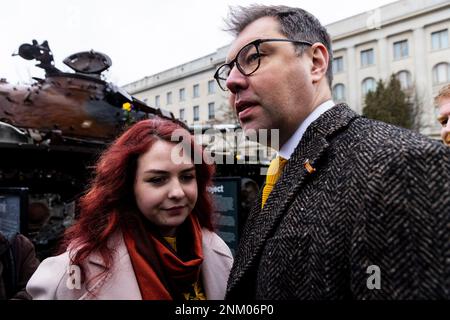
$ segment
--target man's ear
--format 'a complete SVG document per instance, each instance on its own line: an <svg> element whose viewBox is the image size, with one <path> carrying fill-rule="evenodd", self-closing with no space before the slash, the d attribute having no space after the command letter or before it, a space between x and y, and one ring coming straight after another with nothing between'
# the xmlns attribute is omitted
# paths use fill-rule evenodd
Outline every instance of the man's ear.
<svg viewBox="0 0 450 320"><path fill-rule="evenodd" d="M318 83L321 79L326 78L326 74L328 67L329 63L329 57L327 48L321 43L314 43L311 48L312 58L312 65L311 72L313 83Z"/></svg>

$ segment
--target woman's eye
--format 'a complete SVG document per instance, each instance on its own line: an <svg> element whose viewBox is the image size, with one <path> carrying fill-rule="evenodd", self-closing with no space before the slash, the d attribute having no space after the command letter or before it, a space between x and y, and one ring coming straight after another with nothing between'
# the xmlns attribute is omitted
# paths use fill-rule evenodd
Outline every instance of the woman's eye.
<svg viewBox="0 0 450 320"><path fill-rule="evenodd" d="M153 177L155 178L151 178L146 181L153 184L162 184L165 180L165 178L163 177Z"/></svg>
<svg viewBox="0 0 450 320"><path fill-rule="evenodd" d="M181 177L181 180L187 182L191 181L196 178L195 177L194 175L193 175L185 175Z"/></svg>

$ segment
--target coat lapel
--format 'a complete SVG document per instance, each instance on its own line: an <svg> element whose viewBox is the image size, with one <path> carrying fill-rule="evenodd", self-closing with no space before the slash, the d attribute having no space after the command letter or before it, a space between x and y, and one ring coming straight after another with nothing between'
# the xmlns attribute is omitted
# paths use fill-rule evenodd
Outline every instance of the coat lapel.
<svg viewBox="0 0 450 320"><path fill-rule="evenodd" d="M321 116L309 126L302 139L286 165L283 173L269 197L263 209L261 211L261 199L260 195L248 218L231 274L228 285L228 297L233 297L233 291L244 278L252 268L256 268L266 240L273 235L282 217L292 203L295 197L301 188L309 179L314 177L314 172L304 164L308 163L314 168L318 168L320 160L324 156L329 145L328 141L336 132L349 124L351 120L359 116L343 104L335 106Z"/></svg>
<svg viewBox="0 0 450 320"><path fill-rule="evenodd" d="M86 291L80 298L80 300L91 299L102 299L113 300L120 299L141 300L142 298L125 243L121 232L117 232L111 236L108 242L108 246L114 249L113 260L114 266L114 270L106 273L99 277L89 284L89 291ZM87 264L87 271L90 277L99 275L106 267L102 258L98 253L94 253L89 256ZM107 286L106 290L103 289Z"/></svg>

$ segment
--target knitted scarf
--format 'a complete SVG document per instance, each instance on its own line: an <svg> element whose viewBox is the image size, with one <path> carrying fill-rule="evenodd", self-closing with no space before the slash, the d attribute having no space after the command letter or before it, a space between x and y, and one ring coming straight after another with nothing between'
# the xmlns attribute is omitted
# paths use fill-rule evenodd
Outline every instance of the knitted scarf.
<svg viewBox="0 0 450 320"><path fill-rule="evenodd" d="M196 216L191 213L183 224L177 229L177 253L160 234L157 228L148 221L143 216L138 216L128 222L126 227L123 231L125 242L137 280L143 300L184 300L182 293L188 291L192 284L198 280L200 273L200 267L203 260L202 241L202 236L200 224Z"/></svg>

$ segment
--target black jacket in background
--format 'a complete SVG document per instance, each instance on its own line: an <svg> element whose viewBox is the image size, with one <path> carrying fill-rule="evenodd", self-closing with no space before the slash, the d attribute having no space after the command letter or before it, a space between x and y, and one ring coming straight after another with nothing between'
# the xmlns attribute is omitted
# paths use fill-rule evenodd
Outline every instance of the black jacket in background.
<svg viewBox="0 0 450 320"><path fill-rule="evenodd" d="M0 300L13 299L31 299L25 289L27 282L39 265L39 261L36 257L34 247L31 241L21 234L17 234L13 239L10 244L6 238L0 233Z"/></svg>

